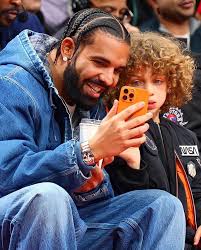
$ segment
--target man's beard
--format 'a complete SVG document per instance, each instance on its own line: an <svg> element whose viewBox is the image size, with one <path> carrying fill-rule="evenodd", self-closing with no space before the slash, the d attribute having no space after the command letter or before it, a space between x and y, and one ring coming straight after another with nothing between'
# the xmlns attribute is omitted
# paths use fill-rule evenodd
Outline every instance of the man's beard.
<svg viewBox="0 0 201 250"><path fill-rule="evenodd" d="M19 14L20 10L20 8L14 7L10 7L12 8L5 9L0 12L0 26L2 27L6 26L5 27L10 25L11 23L15 21L15 20ZM9 19L8 14L9 16L9 11L13 11L16 12L16 18L11 20Z"/></svg>
<svg viewBox="0 0 201 250"><path fill-rule="evenodd" d="M160 15L165 19L168 21L172 22L173 20L174 22L179 24L185 22L183 21L189 20L189 19L191 16L180 14L182 13L178 13L173 11L166 10L162 10L158 9L158 11L159 15Z"/></svg>
<svg viewBox="0 0 201 250"><path fill-rule="evenodd" d="M69 102L68 103L73 105L74 104L85 110L89 110L90 109L95 105L96 105L98 101L101 97L97 100L97 99L91 97L83 94L82 91L83 85L84 87L85 82L81 83L80 80L78 73L76 71L74 64L71 64L67 66L64 72L64 88L67 98ZM98 83L96 79L96 83L101 84L99 85L103 86L103 83L99 82Z"/></svg>

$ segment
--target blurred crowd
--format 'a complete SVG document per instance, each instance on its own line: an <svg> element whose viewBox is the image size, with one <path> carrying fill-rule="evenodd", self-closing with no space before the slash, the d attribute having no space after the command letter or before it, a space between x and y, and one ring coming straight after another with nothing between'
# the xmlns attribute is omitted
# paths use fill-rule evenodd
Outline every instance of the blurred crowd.
<svg viewBox="0 0 201 250"><path fill-rule="evenodd" d="M74 13L80 10L93 7L102 9L112 14L122 22L129 32L134 31L157 31L166 34L172 35L182 41L184 45L190 50L197 53L201 52L201 46L199 41L201 36L201 5L200 1L190 0L160 0L114 0L105 0L101 1L97 0L62 0L58 1L50 0L2 0L0 4L0 47L2 48L23 29L29 29L34 31L46 33L56 37L60 37L63 31L65 24Z"/></svg>

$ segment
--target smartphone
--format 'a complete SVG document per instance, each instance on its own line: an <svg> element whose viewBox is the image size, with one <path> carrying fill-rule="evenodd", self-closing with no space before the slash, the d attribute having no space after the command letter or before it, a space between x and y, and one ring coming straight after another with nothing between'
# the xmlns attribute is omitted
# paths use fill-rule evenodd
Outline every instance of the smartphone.
<svg viewBox="0 0 201 250"><path fill-rule="evenodd" d="M143 101L145 102L145 106L141 109L134 113L129 119L135 117L143 115L147 113L148 107L148 103L149 93L147 90L139 88L137 88L129 86L123 86L121 89L119 97L119 100L117 113L121 112L123 110L131 105L135 104L135 103Z"/></svg>

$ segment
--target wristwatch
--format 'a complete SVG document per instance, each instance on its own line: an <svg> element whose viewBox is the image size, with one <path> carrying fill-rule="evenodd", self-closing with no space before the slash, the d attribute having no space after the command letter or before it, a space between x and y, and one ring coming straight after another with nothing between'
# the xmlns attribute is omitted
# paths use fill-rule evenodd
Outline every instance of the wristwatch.
<svg viewBox="0 0 201 250"><path fill-rule="evenodd" d="M88 141L84 141L86 142L82 142L81 145L81 151L84 163L89 166L94 166L96 164L94 156L89 145Z"/></svg>

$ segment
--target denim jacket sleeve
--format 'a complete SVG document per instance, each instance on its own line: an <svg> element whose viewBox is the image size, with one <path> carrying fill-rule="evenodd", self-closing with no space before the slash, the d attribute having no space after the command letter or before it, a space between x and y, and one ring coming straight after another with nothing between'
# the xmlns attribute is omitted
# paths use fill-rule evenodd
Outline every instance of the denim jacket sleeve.
<svg viewBox="0 0 201 250"><path fill-rule="evenodd" d="M33 105L33 98L23 89L11 80L1 77L0 82L3 89L3 93L0 97L0 122L1 126L0 133L0 197L28 185L41 182L53 182L65 188L68 192L72 194L74 189L82 185L90 176L90 168L82 160L79 148L79 143L72 139L62 144L58 145L53 149L47 149L41 140L41 143L36 142L36 136L42 132L36 130L36 123L40 124L40 119L43 119L36 106ZM111 192L107 190L101 194L94 189L94 195L87 196L86 199L94 199L102 197L104 193L105 197L112 194L111 188ZM106 177L100 188L103 192L110 185L108 177ZM44 134L40 137L43 138Z"/></svg>

